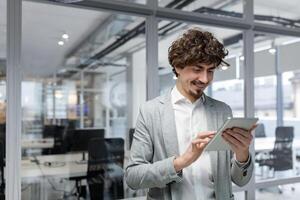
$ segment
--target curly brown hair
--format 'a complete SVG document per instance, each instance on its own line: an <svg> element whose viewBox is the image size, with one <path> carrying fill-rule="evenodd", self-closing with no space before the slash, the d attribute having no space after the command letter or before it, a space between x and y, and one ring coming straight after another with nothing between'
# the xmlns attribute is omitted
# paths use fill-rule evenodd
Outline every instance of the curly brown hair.
<svg viewBox="0 0 300 200"><path fill-rule="evenodd" d="M221 63L229 66L229 64L222 59L228 55L228 50L224 48L224 45L219 42L210 32L203 31L197 28L193 28L188 30L179 38L172 43L168 50L168 59L173 71L177 77L178 75L175 70L175 67L182 68L189 65L194 65L202 63L207 64L215 64L217 68Z"/></svg>

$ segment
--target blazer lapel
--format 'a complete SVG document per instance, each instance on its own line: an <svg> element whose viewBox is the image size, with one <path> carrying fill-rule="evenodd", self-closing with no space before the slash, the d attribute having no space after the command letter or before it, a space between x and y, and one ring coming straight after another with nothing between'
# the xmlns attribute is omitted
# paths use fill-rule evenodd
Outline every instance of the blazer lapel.
<svg viewBox="0 0 300 200"><path fill-rule="evenodd" d="M175 121L175 116L171 101L171 96L169 92L167 95L163 96L160 100L161 105L159 110L160 110L161 121L163 137L166 151L168 157L175 156L179 155L178 141L177 136Z"/></svg>
<svg viewBox="0 0 300 200"><path fill-rule="evenodd" d="M205 111L207 122L207 127L209 131L217 131L218 125L217 117L218 113L216 111L215 107L213 103L209 97L205 96L205 101L204 105L205 107ZM217 181L218 177L217 174L218 170L217 166L218 160L218 152L214 151L210 151L209 154L211 163L211 167L214 184L215 189L216 191L216 188L218 180Z"/></svg>

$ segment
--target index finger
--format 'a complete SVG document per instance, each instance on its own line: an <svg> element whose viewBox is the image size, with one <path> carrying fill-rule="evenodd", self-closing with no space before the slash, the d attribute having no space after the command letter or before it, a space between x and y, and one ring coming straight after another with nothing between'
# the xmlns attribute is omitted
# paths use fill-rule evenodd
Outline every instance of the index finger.
<svg viewBox="0 0 300 200"><path fill-rule="evenodd" d="M202 138L202 139L207 137L211 137L211 136L215 135L216 131L204 131L206 132L201 132L197 134L197 138Z"/></svg>

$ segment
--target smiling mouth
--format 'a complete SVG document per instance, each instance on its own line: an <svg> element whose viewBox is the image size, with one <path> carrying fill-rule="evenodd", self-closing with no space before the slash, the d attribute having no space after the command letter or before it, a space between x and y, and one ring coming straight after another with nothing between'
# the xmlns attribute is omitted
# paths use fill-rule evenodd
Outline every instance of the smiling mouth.
<svg viewBox="0 0 300 200"><path fill-rule="evenodd" d="M201 84L202 85L195 83L193 83L193 85L200 89L205 89L206 86Z"/></svg>

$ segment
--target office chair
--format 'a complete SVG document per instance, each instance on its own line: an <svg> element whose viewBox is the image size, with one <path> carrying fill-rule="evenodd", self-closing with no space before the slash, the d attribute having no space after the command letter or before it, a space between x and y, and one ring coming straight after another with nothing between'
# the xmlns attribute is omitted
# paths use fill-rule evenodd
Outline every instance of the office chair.
<svg viewBox="0 0 300 200"><path fill-rule="evenodd" d="M124 140L120 138L113 138L105 139L95 138L90 140L88 148L89 156L88 160L88 164L87 181L90 193L90 200L99 200L104 199L104 196L108 196L112 199L120 199L124 198L123 183L123 173L124 151ZM105 191L107 186L109 186L109 190Z"/></svg>
<svg viewBox="0 0 300 200"><path fill-rule="evenodd" d="M266 158L258 159L256 159L256 161L259 165L260 167L267 166L271 171L272 169L273 173L272 177L276 176L275 175L275 172L288 170L293 169L293 151L292 147L294 135L294 128L292 127L286 127L282 126L276 128L276 134L275 132L276 137L274 147L272 151L270 152ZM279 189L280 194L282 192L280 188Z"/></svg>
<svg viewBox="0 0 300 200"><path fill-rule="evenodd" d="M258 123L256 128L255 129L255 136L254 134L255 138L259 138L266 137L265 128L264 124L262 123Z"/></svg>

